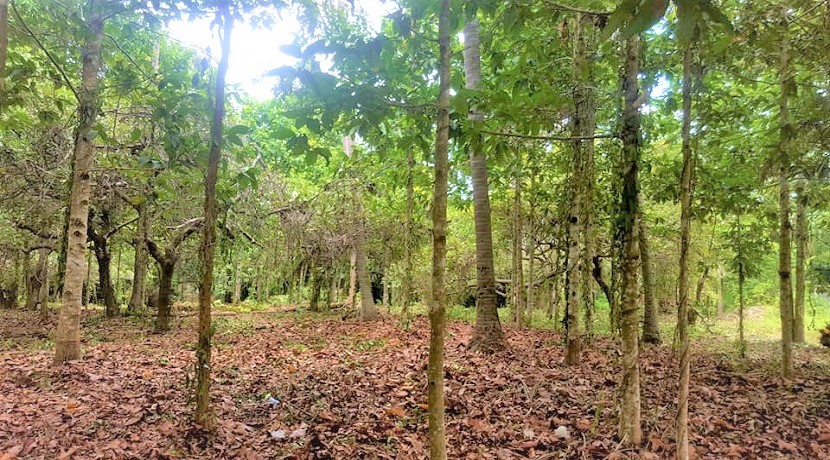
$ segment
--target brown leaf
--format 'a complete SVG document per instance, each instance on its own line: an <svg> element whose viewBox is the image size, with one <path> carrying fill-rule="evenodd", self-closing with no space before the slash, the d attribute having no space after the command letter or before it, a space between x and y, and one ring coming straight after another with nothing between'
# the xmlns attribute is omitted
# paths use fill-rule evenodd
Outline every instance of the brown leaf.
<svg viewBox="0 0 830 460"><path fill-rule="evenodd" d="M400 406L393 406L386 409L387 414L388 414L395 417L401 417L405 416L406 412L404 408Z"/></svg>

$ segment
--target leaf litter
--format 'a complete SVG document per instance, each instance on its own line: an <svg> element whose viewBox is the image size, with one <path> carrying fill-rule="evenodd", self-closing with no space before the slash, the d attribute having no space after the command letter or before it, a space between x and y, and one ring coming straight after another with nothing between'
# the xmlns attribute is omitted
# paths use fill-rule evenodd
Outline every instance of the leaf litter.
<svg viewBox="0 0 830 460"><path fill-rule="evenodd" d="M239 330L219 331L215 337L212 395L217 426L208 432L192 423L194 325L191 318L167 335L149 335L125 319L92 322L86 325L84 358L59 368L51 367L51 349L32 345L48 335L49 325L39 325L30 312L2 312L0 330L12 345L0 351L0 460L23 458L103 459L242 458L338 459L342 458L423 459L427 450L426 360L428 332L426 320L418 319L402 331L392 317L371 323L279 314L250 315ZM472 331L469 324L454 322L448 325L445 378L449 458L488 459L670 458L674 456L673 423L675 408L676 358L668 346L643 348L641 358L644 443L639 449L623 449L615 437L615 404L620 362L614 341L596 338L586 349L580 366L564 367L560 335L546 330L506 330L507 350L486 356L466 349ZM696 458L830 458L830 367L827 350L798 348L799 378L787 382L774 374L775 346L769 346L749 363L738 364L731 358L698 348L694 354L691 393L691 438ZM5 335L12 325L16 335Z"/></svg>

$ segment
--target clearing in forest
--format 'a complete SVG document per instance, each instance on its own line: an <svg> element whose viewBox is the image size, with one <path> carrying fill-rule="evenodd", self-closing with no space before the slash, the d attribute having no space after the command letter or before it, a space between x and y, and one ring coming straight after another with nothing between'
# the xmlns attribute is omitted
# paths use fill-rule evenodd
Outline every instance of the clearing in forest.
<svg viewBox="0 0 830 460"><path fill-rule="evenodd" d="M20 458L401 458L424 458L427 444L425 374L428 329L425 319L416 319L404 330L392 316L366 324L324 314L311 316L302 312L219 314L216 320L213 394L218 425L209 435L192 425L194 318L186 318L168 335L151 335L130 319L99 321L95 315L85 318L85 353L83 359L58 368L51 367L50 327L37 326L32 312L0 311L0 335L6 338L0 356L0 453L13 452ZM506 329L509 350L487 357L466 349L472 326L456 320L448 325L446 383L449 458L665 458L673 456L673 419L675 411L676 357L669 346L647 347L642 352L644 445L640 451L623 450L614 438L619 367L617 347L609 338L592 341L580 366L564 367L562 337L554 331ZM788 382L777 377L777 345L753 343L746 362L702 349L695 350L691 390L691 441L699 458L828 458L830 454L830 353L814 346L797 349L798 378Z"/></svg>

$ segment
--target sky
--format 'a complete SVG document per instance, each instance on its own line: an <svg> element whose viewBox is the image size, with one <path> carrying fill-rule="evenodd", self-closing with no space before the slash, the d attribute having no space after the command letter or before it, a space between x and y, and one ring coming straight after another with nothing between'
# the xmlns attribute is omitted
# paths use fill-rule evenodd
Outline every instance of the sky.
<svg viewBox="0 0 830 460"><path fill-rule="evenodd" d="M232 84L238 84L250 95L259 100L265 100L273 96L274 78L263 77L268 71L282 66L295 64L296 59L281 52L280 46L292 43L295 35L300 29L300 24L286 11L271 29L255 29L248 23L236 23L232 34L230 60L227 81ZM204 18L193 21L181 20L169 24L169 36L184 45L200 51L210 48L213 52L214 56L218 54L219 46L215 31L210 28L211 18ZM384 4L383 0L356 0L356 14L365 15L367 22L374 30L378 30L383 17L394 11L394 3Z"/></svg>

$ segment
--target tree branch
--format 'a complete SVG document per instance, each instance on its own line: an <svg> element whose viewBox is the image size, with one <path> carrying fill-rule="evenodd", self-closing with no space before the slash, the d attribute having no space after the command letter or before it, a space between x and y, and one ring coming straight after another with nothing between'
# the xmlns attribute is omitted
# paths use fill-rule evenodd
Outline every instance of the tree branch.
<svg viewBox="0 0 830 460"><path fill-rule="evenodd" d="M510 133L485 130L480 130L481 133L506 137L512 137L524 139L535 140L568 141L597 139L610 138L617 138L620 136L616 133L599 134L587 136L554 136L532 135L526 135L518 133Z"/></svg>

